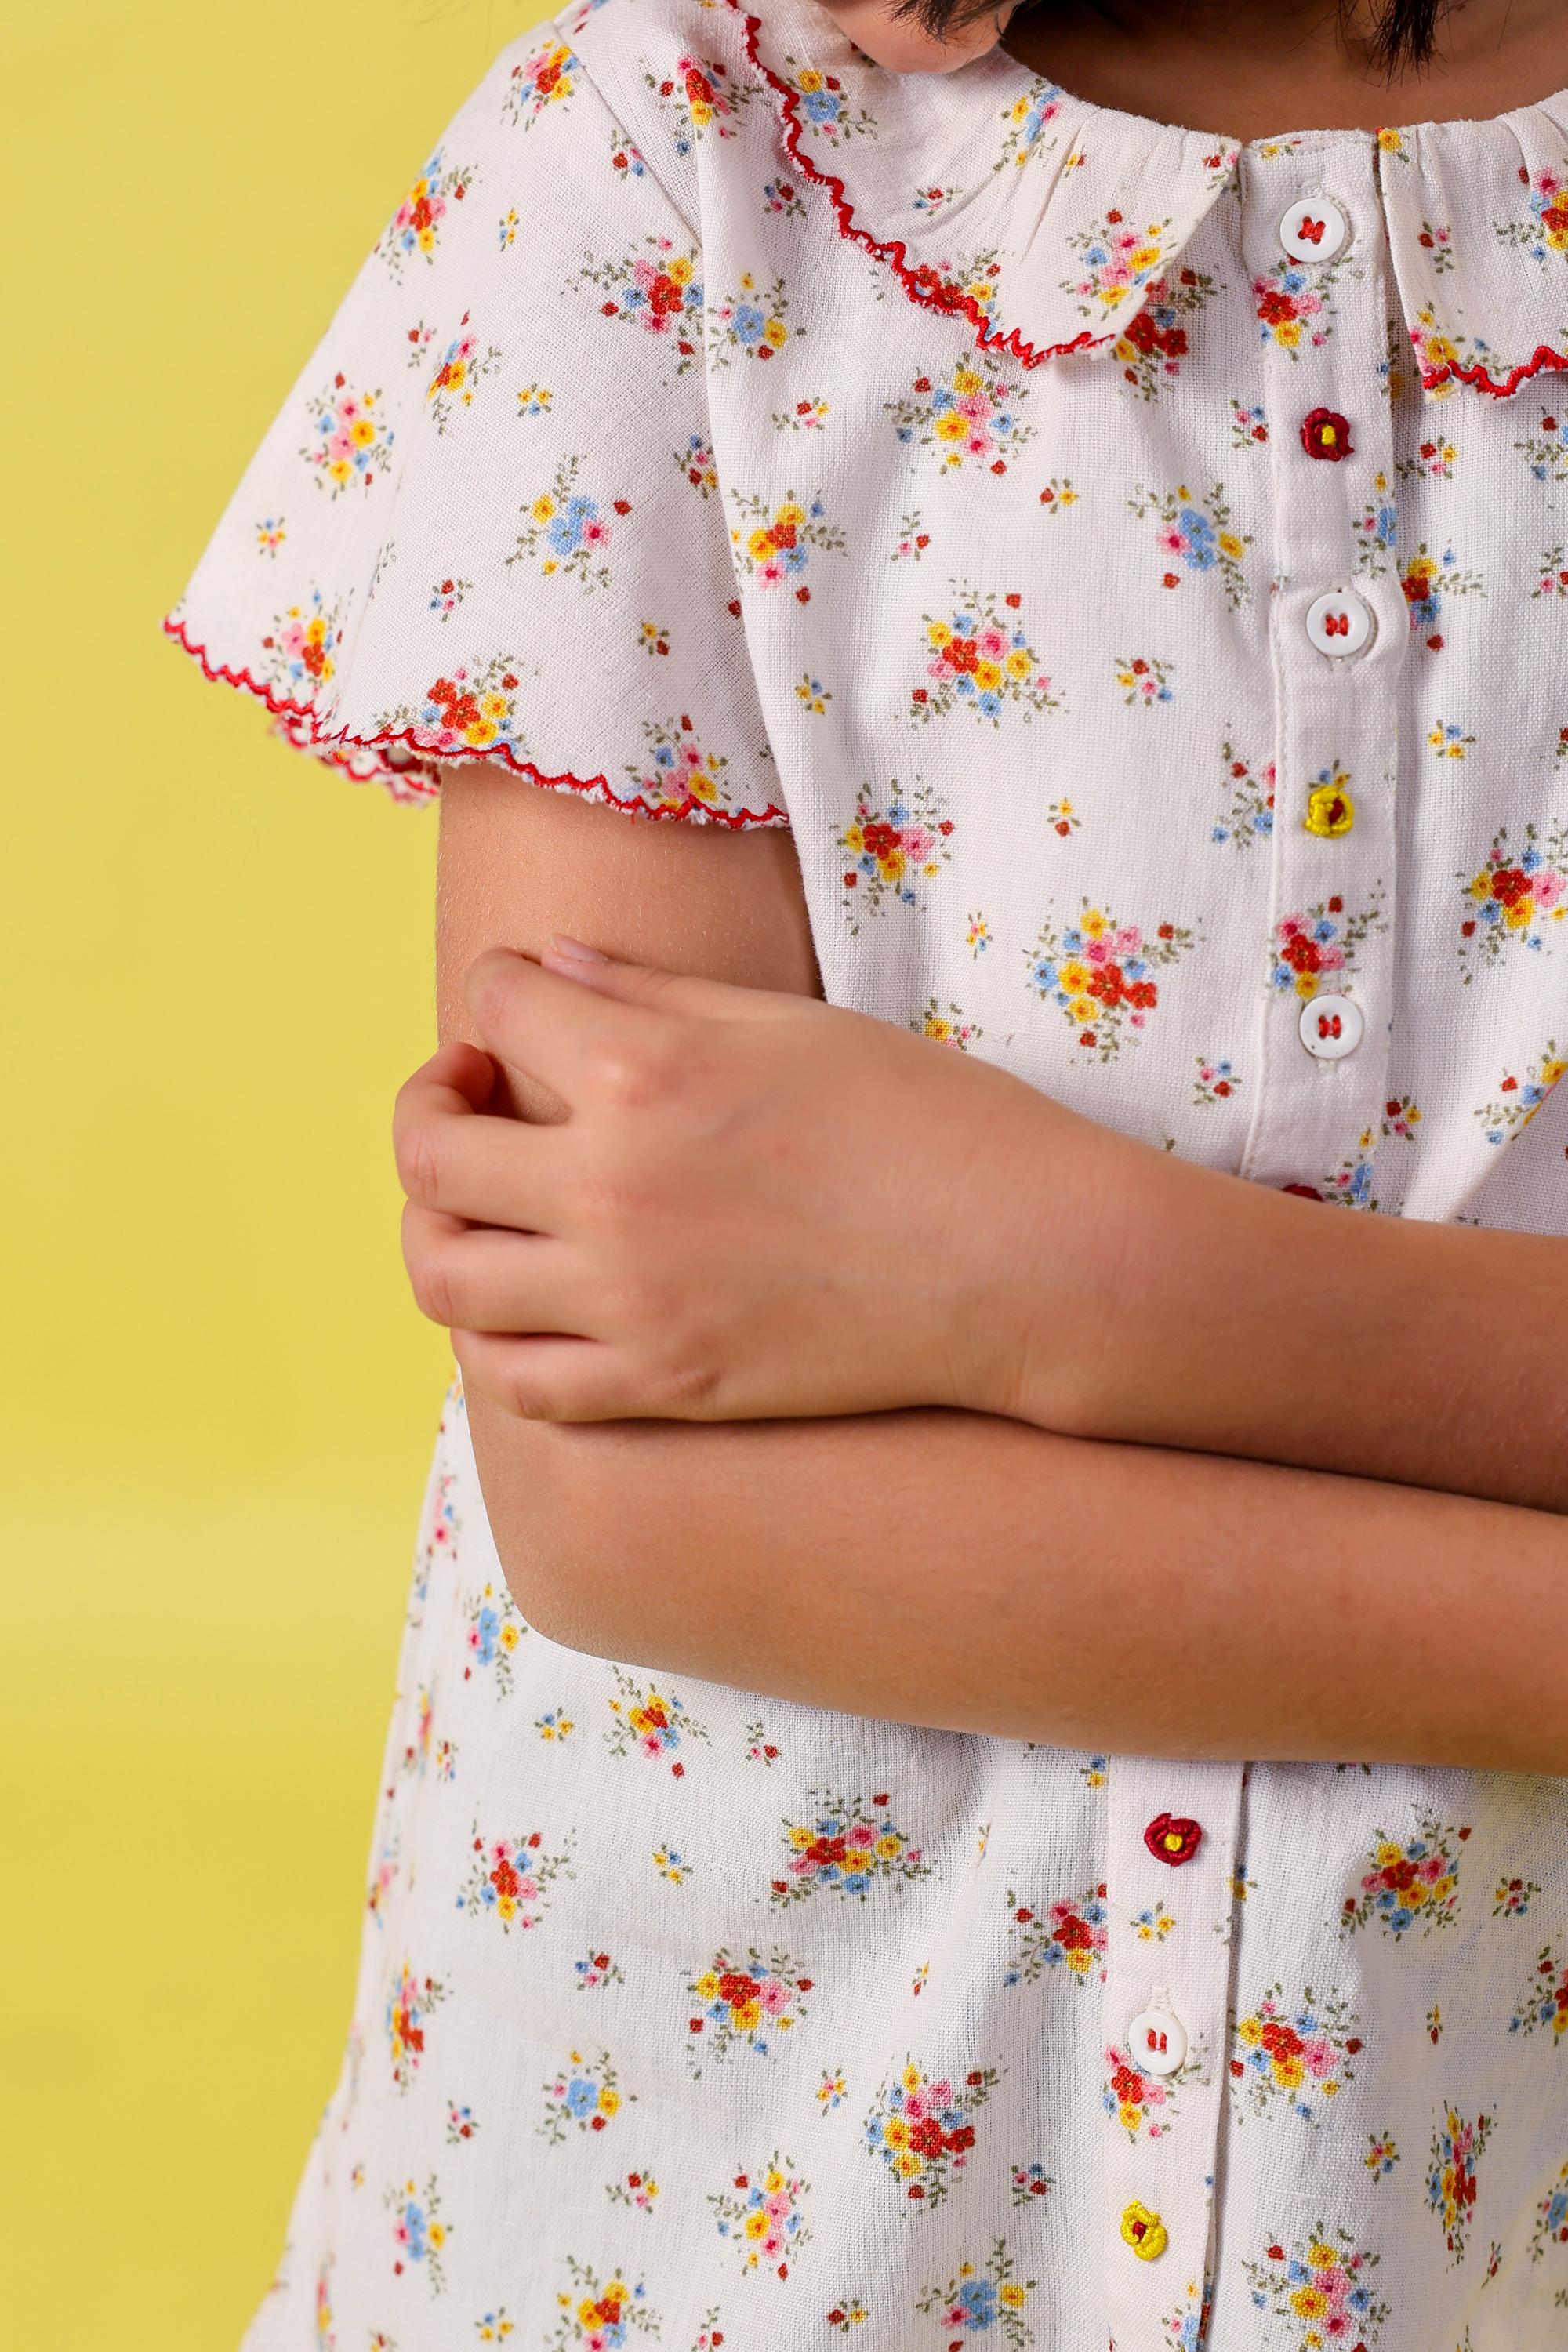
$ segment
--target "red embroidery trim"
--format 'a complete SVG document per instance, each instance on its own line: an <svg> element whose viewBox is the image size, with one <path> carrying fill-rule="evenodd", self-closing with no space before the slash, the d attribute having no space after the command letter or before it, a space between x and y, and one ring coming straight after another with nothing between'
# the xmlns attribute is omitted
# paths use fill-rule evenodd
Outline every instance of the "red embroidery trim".
<svg viewBox="0 0 1568 2352"><path fill-rule="evenodd" d="M206 648L191 641L185 624L165 615L160 625L198 663L206 679L243 688L261 700L275 716L287 719L289 739L300 748L325 751L329 762L357 782L375 779L405 803L439 798L438 764L464 760L500 764L541 786L552 789L565 787L583 793L599 793L620 811L656 819L693 817L738 829L780 818L788 823L788 812L772 803L763 812L714 810L690 794L679 805L652 805L643 795L621 796L615 793L603 774L585 780L569 772L548 775L531 762L517 760L503 745L492 750L433 753L417 743L414 730L384 730L371 737L324 731L312 707L279 695L247 671L210 663ZM379 756L383 746L400 744L411 747L424 756L403 767ZM374 764L359 773L350 754L355 751L370 753Z"/></svg>
<svg viewBox="0 0 1568 2352"><path fill-rule="evenodd" d="M1143 1832L1143 1840L1150 1852L1173 1867L1184 1863L1195 1853L1202 1837L1201 1824L1189 1817L1174 1817L1163 1811L1147 1825Z"/></svg>
<svg viewBox="0 0 1568 2352"><path fill-rule="evenodd" d="M1467 369L1448 363L1435 371L1420 370L1420 382L1427 391L1450 379L1469 383L1495 397L1508 397L1521 383L1542 371L1568 371L1568 353L1545 346L1539 346L1531 360L1513 369L1504 382L1494 381L1481 363Z"/></svg>
<svg viewBox="0 0 1568 2352"><path fill-rule="evenodd" d="M936 278L934 271L911 269L906 263L907 247L902 238L878 238L857 224L842 179L824 172L802 151L798 93L780 79L760 56L756 41L763 20L742 10L742 0L726 2L742 17L746 58L777 95L786 150L804 176L830 194L841 237L857 243L892 268L911 301L948 315L963 315L980 330L974 341L979 348L1002 352L1026 367L1035 367L1047 359L1112 341L1125 331L1121 324L1109 334L1095 336L1086 329L1069 341L1037 349L1016 328L1000 336L989 327L984 311L972 297Z"/></svg>
<svg viewBox="0 0 1568 2352"><path fill-rule="evenodd" d="M963 315L977 327L977 347L1003 352L1026 368L1039 365L1047 359L1104 344L1122 335L1125 322L1098 338L1086 329L1069 341L1037 349L1016 327L1001 337L991 331L977 302L950 285L922 282L922 275L906 266L907 247L901 238L878 238L856 223L843 181L836 174L823 172L803 150L798 93L778 77L760 56L757 44L763 19L743 10L742 0L727 0L727 5L742 19L744 49L750 65L762 75L777 98L786 150L805 178L829 192L841 236L857 243L892 268L912 302L952 315ZM1419 371L1423 387L1429 390L1450 378L1472 383L1498 397L1509 396L1521 383L1543 370L1568 370L1568 354L1541 345L1531 361L1512 370L1505 382L1493 382L1484 366Z"/></svg>

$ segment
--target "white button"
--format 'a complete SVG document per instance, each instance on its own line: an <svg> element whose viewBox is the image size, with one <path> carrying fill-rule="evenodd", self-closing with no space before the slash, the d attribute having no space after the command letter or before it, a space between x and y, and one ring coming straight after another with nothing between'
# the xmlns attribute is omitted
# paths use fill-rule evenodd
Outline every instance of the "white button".
<svg viewBox="0 0 1568 2352"><path fill-rule="evenodd" d="M1340 253L1349 240L1349 225L1343 211L1327 196L1310 194L1294 204L1282 216L1279 231L1280 244L1290 257L1303 263L1326 262Z"/></svg>
<svg viewBox="0 0 1568 2352"><path fill-rule="evenodd" d="M1354 1050L1363 1034L1363 1016L1357 1000L1338 992L1328 992L1316 994L1302 1003L1298 1025L1302 1043L1315 1057L1330 1060L1343 1058Z"/></svg>
<svg viewBox="0 0 1568 2352"><path fill-rule="evenodd" d="M1138 2013L1131 2021L1127 2032L1127 2048L1133 2063L1143 2073L1161 2077L1173 2073L1184 2063L1187 2050L1187 2032L1178 2018L1167 2010L1152 2007Z"/></svg>
<svg viewBox="0 0 1568 2352"><path fill-rule="evenodd" d="M1338 657L1359 653L1371 640L1376 628L1372 607L1352 589L1337 589L1319 595L1308 608L1305 617L1306 633L1311 644L1324 655Z"/></svg>

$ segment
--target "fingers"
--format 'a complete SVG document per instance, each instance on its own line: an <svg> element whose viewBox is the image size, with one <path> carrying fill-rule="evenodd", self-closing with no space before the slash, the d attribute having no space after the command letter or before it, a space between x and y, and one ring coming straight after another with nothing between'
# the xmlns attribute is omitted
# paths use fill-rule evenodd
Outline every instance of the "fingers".
<svg viewBox="0 0 1568 2352"><path fill-rule="evenodd" d="M468 1223L462 1218L408 1201L404 1207L401 1238L405 1264L419 1310L437 1325L509 1335L594 1336L591 1297L584 1293L580 1259L574 1275L571 1247L549 1235Z"/></svg>
<svg viewBox="0 0 1568 2352"><path fill-rule="evenodd" d="M625 1365L615 1349L587 1337L521 1338L457 1328L451 1330L452 1348L467 1390L480 1391L522 1420L580 1423L668 1417L656 1404L629 1394Z"/></svg>
<svg viewBox="0 0 1568 2352"><path fill-rule="evenodd" d="M632 1068L654 1062L661 1023L655 1009L583 984L509 949L498 946L486 950L469 964L464 977L464 999L475 1024L498 1059L542 1082L572 1108L594 1095L596 1077L607 1062Z"/></svg>
<svg viewBox="0 0 1568 2352"><path fill-rule="evenodd" d="M414 1073L399 1089L395 1104L392 1141L399 1181L411 1202L474 1223L542 1233L556 1233L573 1187L568 1171L576 1149L569 1123L537 1124L476 1110L473 1096L490 1091L475 1065L483 1063L493 1081L489 1056L460 1041L452 1041Z"/></svg>

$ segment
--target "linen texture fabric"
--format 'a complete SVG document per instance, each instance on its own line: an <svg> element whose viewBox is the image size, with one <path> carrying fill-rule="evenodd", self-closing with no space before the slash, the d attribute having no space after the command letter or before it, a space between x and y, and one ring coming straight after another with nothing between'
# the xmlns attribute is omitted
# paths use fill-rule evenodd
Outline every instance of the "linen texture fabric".
<svg viewBox="0 0 1568 2352"><path fill-rule="evenodd" d="M650 820L792 827L826 997L1004 1066L1114 1129L1329 1209L1568 1235L1568 90L1493 120L1232 141L1082 102L998 52L949 77L900 79L872 66L810 0L745 13L693 0L601 0L508 45L428 156L287 397L165 625L207 671L263 698L286 740L413 803L473 759ZM874 1722L572 1652L525 1623L504 1585L455 1377L440 1411L374 1829L362 1959L348 2046L247 2352L441 2352L469 2344L794 2352L847 2338L863 2351L1551 2352L1568 2344L1568 1780L1411 1764L1184 1762ZM1165 1673L1160 1559L1126 1597L1130 1681ZM1299 1639L1330 1687L1346 1633L1305 1594ZM1531 1300L1501 1297L1473 1348L1501 1356ZM1148 2019L1173 2021L1184 2063L1157 2073ZM867 1674L899 1626L865 1623ZM877 1502L846 1497L846 1543Z"/></svg>

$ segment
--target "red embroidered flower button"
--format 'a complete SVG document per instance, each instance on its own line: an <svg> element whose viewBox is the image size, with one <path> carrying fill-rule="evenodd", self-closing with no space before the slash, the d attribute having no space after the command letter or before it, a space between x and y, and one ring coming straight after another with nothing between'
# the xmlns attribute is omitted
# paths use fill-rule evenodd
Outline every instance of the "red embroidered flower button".
<svg viewBox="0 0 1568 2352"><path fill-rule="evenodd" d="M1308 414L1301 425L1301 442L1308 454L1314 458L1336 461L1353 452L1349 423L1343 415L1324 407L1316 407Z"/></svg>
<svg viewBox="0 0 1568 2352"><path fill-rule="evenodd" d="M1156 1816L1146 1827L1143 1833L1144 1842L1150 1852L1163 1861L1174 1866L1190 1860L1197 1850L1202 1835L1201 1824L1190 1818L1175 1817L1165 1811Z"/></svg>

